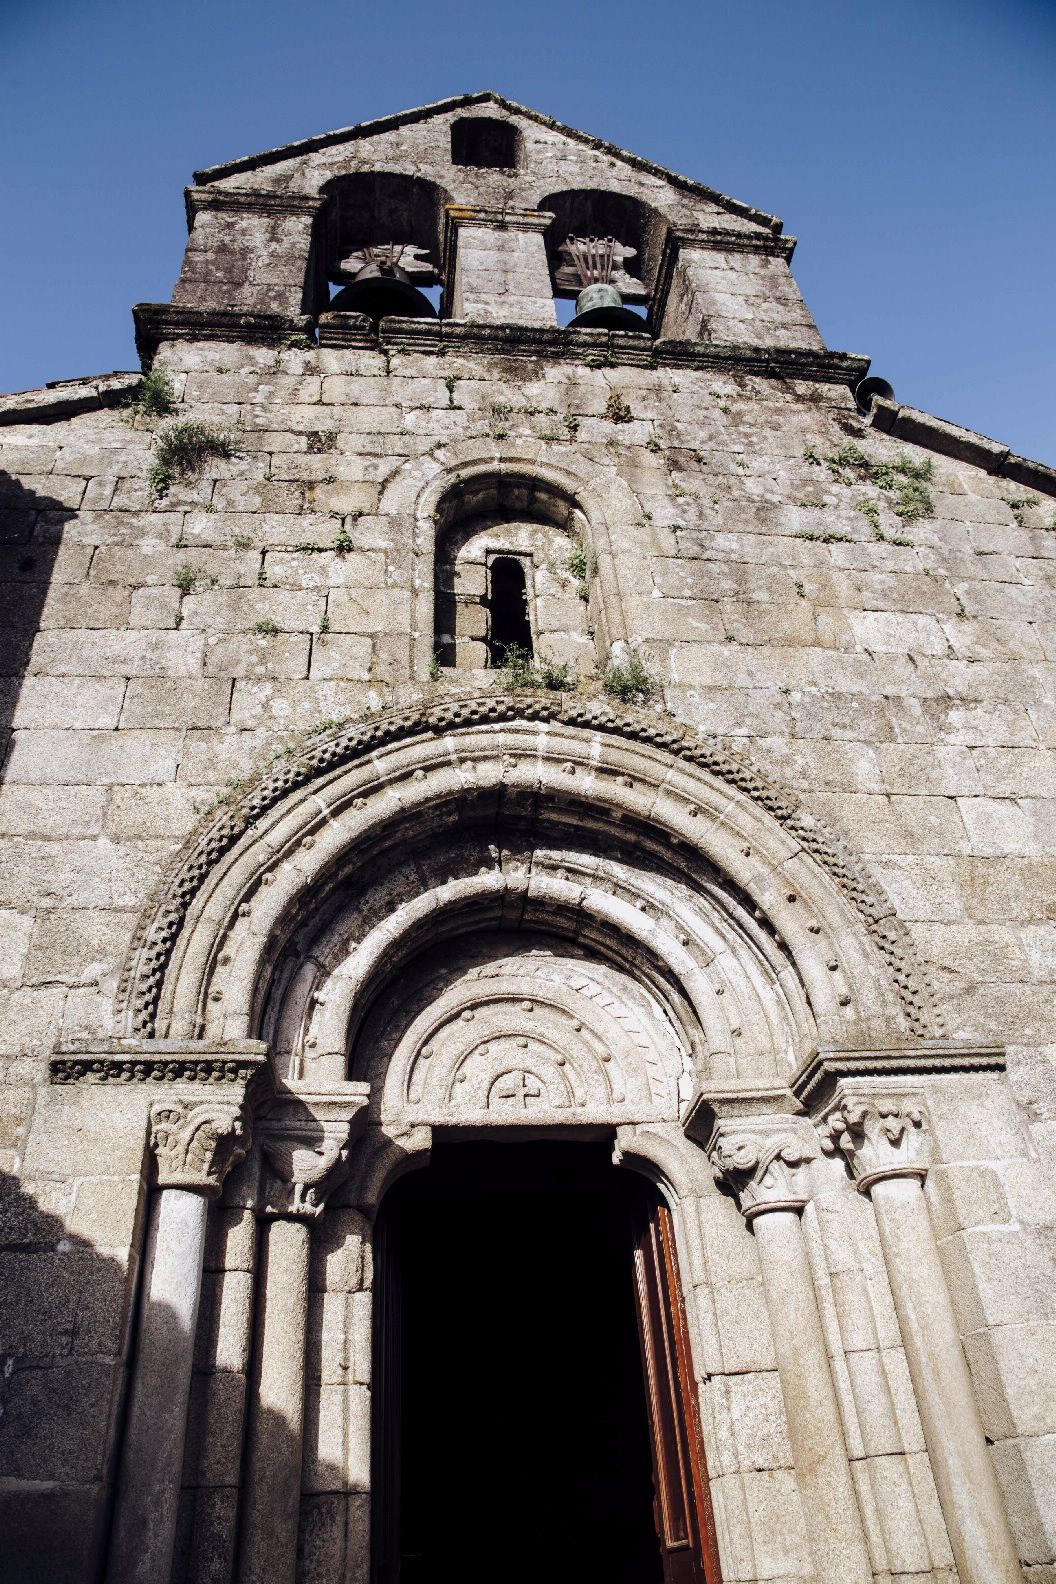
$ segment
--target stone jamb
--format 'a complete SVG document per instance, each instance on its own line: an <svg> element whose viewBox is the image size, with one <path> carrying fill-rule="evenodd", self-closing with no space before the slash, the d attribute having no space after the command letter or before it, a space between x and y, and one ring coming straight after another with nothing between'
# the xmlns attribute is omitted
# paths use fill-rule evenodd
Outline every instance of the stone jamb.
<svg viewBox="0 0 1056 1584"><path fill-rule="evenodd" d="M988 1447L947 1281L922 1188L934 1153L926 1096L948 1073L1004 1069L1002 1048L932 1044L919 1050L820 1052L792 1083L793 1091L809 1106L825 1153L843 1156L859 1192L871 1201L938 1496L962 1584L1020 1584L1021 1568L1004 1501Z"/></svg>

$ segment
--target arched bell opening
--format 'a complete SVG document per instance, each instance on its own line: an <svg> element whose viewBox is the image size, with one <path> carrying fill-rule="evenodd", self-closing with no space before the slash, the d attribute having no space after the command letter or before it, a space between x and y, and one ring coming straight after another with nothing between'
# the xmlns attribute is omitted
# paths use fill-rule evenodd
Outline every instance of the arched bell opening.
<svg viewBox="0 0 1056 1584"><path fill-rule="evenodd" d="M668 221L648 204L622 193L596 190L567 190L541 198L539 208L555 216L546 233L553 288L560 321L574 327L645 333L649 328L648 306Z"/></svg>
<svg viewBox="0 0 1056 1584"><path fill-rule="evenodd" d="M386 317L437 317L439 299L442 215L450 196L436 184L417 177L387 172L362 172L335 178L321 189L328 199L319 217L314 247L318 282L315 312L363 313L376 323Z"/></svg>
<svg viewBox="0 0 1056 1584"><path fill-rule="evenodd" d="M454 484L440 500L435 516L433 654L439 666L469 670L502 667L511 656L565 668L569 683L592 670L598 656L591 630L600 600L596 585L597 561L586 516L573 497L539 478L504 471L478 475Z"/></svg>
<svg viewBox="0 0 1056 1584"><path fill-rule="evenodd" d="M670 1209L644 1178L615 1166L610 1139L469 1141L437 1135L428 1165L397 1182L384 1197L375 1225L371 1453L371 1578L400 1584L455 1578L474 1584L494 1579L499 1556L503 1578L522 1584L544 1577L558 1584L603 1577L617 1584L719 1584L719 1567L695 1381Z"/></svg>

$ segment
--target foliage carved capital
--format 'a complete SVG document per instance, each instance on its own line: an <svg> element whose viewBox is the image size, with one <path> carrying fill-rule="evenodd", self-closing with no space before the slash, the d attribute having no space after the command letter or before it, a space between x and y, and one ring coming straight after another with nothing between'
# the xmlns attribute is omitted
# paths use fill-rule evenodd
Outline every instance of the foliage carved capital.
<svg viewBox="0 0 1056 1584"><path fill-rule="evenodd" d="M719 1123L711 1140L708 1152L714 1178L732 1191L745 1218L749 1221L762 1214L777 1210L802 1211L810 1196L810 1183L805 1169L818 1153L808 1127L796 1118L776 1117L744 1118Z"/></svg>
<svg viewBox="0 0 1056 1584"><path fill-rule="evenodd" d="M244 1159L249 1146L250 1132L249 1116L242 1100L213 1098L197 1103L181 1096L153 1102L150 1111L150 1145L155 1158L157 1185L161 1188L182 1188L202 1193L211 1198L218 1198L228 1171Z"/></svg>
<svg viewBox="0 0 1056 1584"><path fill-rule="evenodd" d="M895 1177L925 1178L932 1158L930 1125L922 1095L913 1091L867 1091L840 1087L835 1104L817 1124L822 1150L831 1156L843 1155L861 1193L867 1193L876 1182Z"/></svg>

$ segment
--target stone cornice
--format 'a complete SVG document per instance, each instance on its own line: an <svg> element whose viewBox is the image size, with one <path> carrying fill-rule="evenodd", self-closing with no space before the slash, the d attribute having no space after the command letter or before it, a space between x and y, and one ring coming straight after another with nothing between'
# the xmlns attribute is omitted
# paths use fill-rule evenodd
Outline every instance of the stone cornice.
<svg viewBox="0 0 1056 1584"><path fill-rule="evenodd" d="M263 190L188 186L184 193L188 226L190 230L197 214L205 209L224 209L259 214L291 214L312 217L326 204L326 196L321 194L309 195Z"/></svg>
<svg viewBox="0 0 1056 1584"><path fill-rule="evenodd" d="M870 412L871 426L898 439L979 467L989 474L1009 479L1013 483L1051 495L1056 496L1056 468L1013 454L1008 446L981 434L942 420L920 410L878 397L873 400Z"/></svg>
<svg viewBox="0 0 1056 1584"><path fill-rule="evenodd" d="M54 421L101 408L118 406L141 383L142 373L118 371L113 373L70 380L50 382L43 388L0 396L0 425Z"/></svg>
<svg viewBox="0 0 1056 1584"><path fill-rule="evenodd" d="M903 1084L922 1078L980 1071L1001 1072L1006 1069L1006 1054L1003 1045L983 1042L928 1040L919 1043L885 1048L825 1049L816 1052L791 1081L790 1089L803 1108L816 1116L831 1103L841 1081L853 1079L871 1080L893 1079Z"/></svg>
<svg viewBox="0 0 1056 1584"><path fill-rule="evenodd" d="M721 1123L734 1123L748 1117L794 1115L802 1113L802 1107L786 1084L732 1079L723 1083L711 1083L696 1096L683 1122L683 1130L688 1137L706 1147Z"/></svg>
<svg viewBox="0 0 1056 1584"><path fill-rule="evenodd" d="M543 232L551 225L554 216L549 212L515 207L501 207L456 205L452 204L445 207L445 232L449 233L464 227L483 227L489 229L535 232Z"/></svg>
<svg viewBox="0 0 1056 1584"><path fill-rule="evenodd" d="M384 318L376 331L361 315L324 314L319 321L319 341L325 347L344 345L440 356L453 352L542 359L600 367L636 366L737 373L826 384L854 385L866 375L870 359L860 355L812 349L654 339L647 333L471 323L464 321Z"/></svg>
<svg viewBox="0 0 1056 1584"><path fill-rule="evenodd" d="M141 303L133 307L137 349L143 358L150 359L160 343L167 341L228 341L281 347L290 337L307 337L313 329L310 317L245 312L233 309L191 307L173 304Z"/></svg>
<svg viewBox="0 0 1056 1584"><path fill-rule="evenodd" d="M49 1079L55 1084L153 1084L210 1086L217 1085L243 1085L261 1091L268 1089L270 1078L266 1044L258 1041L226 1042L138 1039L123 1039L68 1041L57 1047L49 1062Z"/></svg>

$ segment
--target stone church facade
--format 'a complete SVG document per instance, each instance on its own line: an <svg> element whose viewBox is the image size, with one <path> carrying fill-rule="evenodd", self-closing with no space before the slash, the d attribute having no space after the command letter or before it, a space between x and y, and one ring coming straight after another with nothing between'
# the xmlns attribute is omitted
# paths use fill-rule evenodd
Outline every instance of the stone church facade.
<svg viewBox="0 0 1056 1584"><path fill-rule="evenodd" d="M795 284L781 221L489 93L449 101L202 171L187 194L189 243L172 302L134 310L148 378L120 373L0 399L0 499L5 575L2 945L0 1576L13 1584L411 1584L456 1576L757 1584L1051 1584L1056 1578L1056 944L1056 472L899 402L859 357L827 350Z"/></svg>

